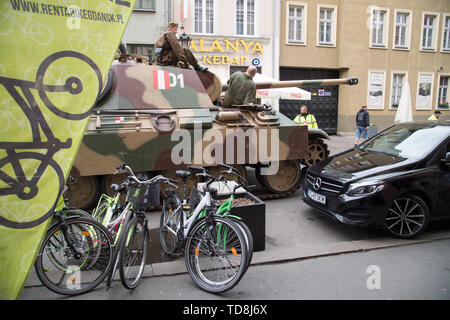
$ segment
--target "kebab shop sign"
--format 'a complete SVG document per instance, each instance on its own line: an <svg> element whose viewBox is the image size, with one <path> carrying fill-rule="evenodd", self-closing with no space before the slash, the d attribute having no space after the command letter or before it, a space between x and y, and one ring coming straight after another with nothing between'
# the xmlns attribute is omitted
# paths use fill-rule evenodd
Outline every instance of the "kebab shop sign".
<svg viewBox="0 0 450 320"><path fill-rule="evenodd" d="M265 53L260 42L251 40L247 41L242 39L238 40L217 40L193 39L190 44L190 49L196 54L201 54L201 58L198 60L202 60L203 64L222 65L248 65L248 61L252 59L255 55L259 55Z"/></svg>

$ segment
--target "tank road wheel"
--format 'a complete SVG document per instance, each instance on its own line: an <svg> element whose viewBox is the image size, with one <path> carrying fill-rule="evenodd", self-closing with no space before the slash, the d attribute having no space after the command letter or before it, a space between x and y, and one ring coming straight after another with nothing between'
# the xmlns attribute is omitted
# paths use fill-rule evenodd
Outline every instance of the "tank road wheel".
<svg viewBox="0 0 450 320"><path fill-rule="evenodd" d="M98 199L99 191L99 185L98 180L96 176L80 176L78 177L70 177L67 181L68 190L68 194L70 194L69 201L70 206L85 210L91 206Z"/></svg>
<svg viewBox="0 0 450 320"><path fill-rule="evenodd" d="M320 161L324 160L328 157L330 152L327 145L324 141L320 139L315 139L313 138L309 140L309 144L308 151L309 149L309 154L308 158L304 159L304 163L309 167L315 164Z"/></svg>
<svg viewBox="0 0 450 320"><path fill-rule="evenodd" d="M291 191L296 188L299 183L301 176L301 172L300 163L296 160L286 160L279 162L279 169L277 174L271 175L261 175L259 167L256 171L257 178L262 184L266 188L270 191L274 193L279 194L287 193Z"/></svg>
<svg viewBox="0 0 450 320"><path fill-rule="evenodd" d="M171 189L175 189L175 190L180 197L181 198L183 194L183 180L180 178L176 177L176 170L164 170L166 171L161 171L160 174L171 179L177 180L178 182L177 184L178 188L174 188L173 186L168 185L164 183L161 183L161 194L163 198L167 198L168 196L167 190ZM191 174L191 176L187 178L186 183L186 197L189 198L192 187L197 186L198 179L199 178L194 175Z"/></svg>

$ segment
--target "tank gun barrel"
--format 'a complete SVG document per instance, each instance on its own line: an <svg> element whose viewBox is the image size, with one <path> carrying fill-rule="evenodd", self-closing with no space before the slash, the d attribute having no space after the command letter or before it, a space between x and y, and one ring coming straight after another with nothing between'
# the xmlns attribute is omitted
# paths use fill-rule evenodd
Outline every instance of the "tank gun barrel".
<svg viewBox="0 0 450 320"><path fill-rule="evenodd" d="M255 82L256 88L257 89L283 88L290 87L299 87L314 86L337 85L343 84L350 85L354 85L358 84L358 78L354 77L348 77L350 78L328 79L304 80L290 80L284 81L262 82ZM228 87L228 84L222 84L222 91L227 91Z"/></svg>
<svg viewBox="0 0 450 320"><path fill-rule="evenodd" d="M283 88L288 87L297 87L314 86L335 85L344 84L351 85L355 85L359 82L357 78L345 78L341 79L330 79L308 80L297 80L279 81L273 82L255 83L257 89Z"/></svg>

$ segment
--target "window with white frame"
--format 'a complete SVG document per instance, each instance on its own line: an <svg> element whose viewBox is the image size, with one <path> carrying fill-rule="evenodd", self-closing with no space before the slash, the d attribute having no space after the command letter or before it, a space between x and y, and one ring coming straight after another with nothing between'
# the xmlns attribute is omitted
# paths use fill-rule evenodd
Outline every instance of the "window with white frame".
<svg viewBox="0 0 450 320"><path fill-rule="evenodd" d="M236 34L240 35L255 36L255 0L236 0Z"/></svg>
<svg viewBox="0 0 450 320"><path fill-rule="evenodd" d="M448 75L441 75L439 79L438 100L438 107L440 108L444 108L448 109L449 107L449 80L450 76Z"/></svg>
<svg viewBox="0 0 450 320"><path fill-rule="evenodd" d="M336 28L337 6L330 6L318 5L318 20L317 45L334 46L336 43L335 38L336 40Z"/></svg>
<svg viewBox="0 0 450 320"><path fill-rule="evenodd" d="M377 7L372 10L371 21L371 43L370 41L372 47L376 47L387 48L387 36L389 28L389 10L387 9Z"/></svg>
<svg viewBox="0 0 450 320"><path fill-rule="evenodd" d="M395 10L395 22L394 33L393 42L394 40L393 48L398 49L409 49L410 45L411 31L412 12L407 10Z"/></svg>
<svg viewBox="0 0 450 320"><path fill-rule="evenodd" d="M397 108L399 104L402 94L402 90L404 82L406 78L406 74L404 73L397 72L393 72L392 77L391 84L392 82L391 95L391 101L390 108Z"/></svg>
<svg viewBox="0 0 450 320"><path fill-rule="evenodd" d="M450 14L446 15L444 15L443 23L443 27L442 46L442 50L440 51L446 51L450 52Z"/></svg>
<svg viewBox="0 0 450 320"><path fill-rule="evenodd" d="M215 24L214 21L214 0L195 0L194 5L194 33L199 33L210 34L214 33Z"/></svg>
<svg viewBox="0 0 450 320"><path fill-rule="evenodd" d="M440 15L436 13L424 12L423 15L422 33L421 38L421 49L427 51L431 50L435 51L437 44L437 31L439 16Z"/></svg>
<svg viewBox="0 0 450 320"><path fill-rule="evenodd" d="M155 0L136 0L134 8L134 10L154 10L156 9L155 4Z"/></svg>
<svg viewBox="0 0 450 320"><path fill-rule="evenodd" d="M287 36L287 42L292 43L306 44L306 19L307 13L306 15L307 8L305 3L295 2L291 2L287 1L287 13L288 17L287 22L288 23L287 28L288 29Z"/></svg>

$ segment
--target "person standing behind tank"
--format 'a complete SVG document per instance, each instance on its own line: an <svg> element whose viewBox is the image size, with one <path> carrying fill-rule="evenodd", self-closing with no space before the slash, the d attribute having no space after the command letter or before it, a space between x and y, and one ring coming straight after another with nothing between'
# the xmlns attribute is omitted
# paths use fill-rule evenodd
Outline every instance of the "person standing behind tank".
<svg viewBox="0 0 450 320"><path fill-rule="evenodd" d="M300 108L300 114L295 117L293 121L298 124L303 125L307 125L309 129L310 128L318 128L317 122L314 116L314 115L308 113L308 109L306 105L302 105Z"/></svg>
<svg viewBox="0 0 450 320"><path fill-rule="evenodd" d="M255 76L257 69L254 65L248 67L245 73L238 71L232 74L227 82L228 86L228 90L226 91L223 102L223 107L230 107L233 105L237 105L254 103L256 98L256 87L253 81L253 77Z"/></svg>
<svg viewBox="0 0 450 320"><path fill-rule="evenodd" d="M188 68L191 64L196 71L206 72L209 69L198 64L198 61L193 54L190 49L181 46L178 41L176 35L178 28L178 24L174 22L170 22L168 25L167 30L160 36L156 42L155 47L156 54L155 58L151 63L162 66L175 66L184 68Z"/></svg>
<svg viewBox="0 0 450 320"><path fill-rule="evenodd" d="M431 115L427 120L436 121L438 120L441 113L439 110L435 110L434 112L435 113Z"/></svg>
<svg viewBox="0 0 450 320"><path fill-rule="evenodd" d="M370 123L370 118L369 113L367 110L367 106L363 105L356 115L356 128L355 147L356 147L361 136L362 135L364 139L368 139L368 131Z"/></svg>

